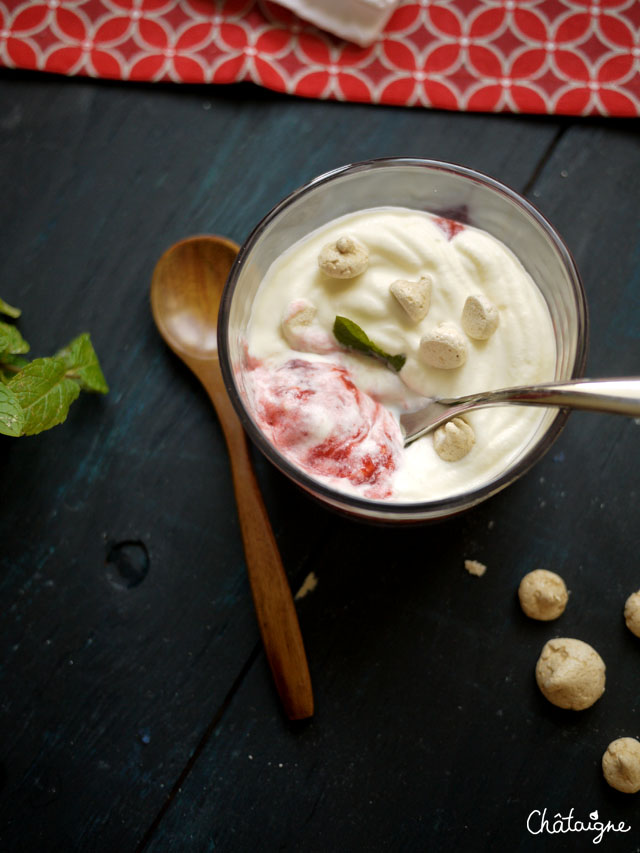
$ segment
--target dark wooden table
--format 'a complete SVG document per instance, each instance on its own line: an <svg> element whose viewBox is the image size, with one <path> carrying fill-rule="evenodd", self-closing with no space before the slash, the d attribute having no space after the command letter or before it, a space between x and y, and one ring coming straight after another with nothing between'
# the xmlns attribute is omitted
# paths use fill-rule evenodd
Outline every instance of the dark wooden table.
<svg viewBox="0 0 640 853"><path fill-rule="evenodd" d="M591 312L590 375L640 375L640 122L444 113L286 99L252 87L206 88L123 85L5 72L0 73L0 296L24 309L19 325L37 355L50 354L80 331L90 330L111 387L109 396L80 398L64 425L32 438L1 439L0 621L1 847L2 851L523 851L591 849L593 834L531 835L526 821L533 810L628 824L631 832L606 834L600 849L630 851L640 847L640 799L610 790L600 774L600 757L612 738L640 735L640 642L623 626L622 609L627 595L640 587L640 425L631 419L576 413L550 453L522 480L486 503L449 522L398 531L346 521L315 505L259 457L255 463L293 590L313 571L319 585L297 603L316 696L316 717L298 725L283 719L263 654L250 599L223 438L213 410L197 382L167 349L152 326L147 296L154 262L168 245L191 233L218 232L240 241L275 202L316 174L348 162L391 154L443 159L483 170L526 194L563 234L582 271ZM607 692L592 710L564 713L540 697L532 671L543 643L558 634L583 639L596 647L607 662ZM540 566L561 573L571 590L570 607L558 623L535 623L521 615L515 594L521 575ZM489 566L481 580L464 572L467 557Z"/></svg>

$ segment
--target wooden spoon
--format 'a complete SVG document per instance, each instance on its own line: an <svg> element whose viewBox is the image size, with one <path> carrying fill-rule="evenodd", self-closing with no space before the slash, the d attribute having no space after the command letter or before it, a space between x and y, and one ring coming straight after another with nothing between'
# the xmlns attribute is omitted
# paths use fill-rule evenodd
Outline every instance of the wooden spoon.
<svg viewBox="0 0 640 853"><path fill-rule="evenodd" d="M164 253L155 267L151 285L151 307L156 326L167 344L202 382L217 412L227 443L249 579L261 634L267 657L285 712L290 719L303 719L313 715L313 696L307 661L294 603L252 465L246 435L228 397L219 365L217 343L217 321L220 296L239 247L227 238L200 235L178 242Z"/></svg>

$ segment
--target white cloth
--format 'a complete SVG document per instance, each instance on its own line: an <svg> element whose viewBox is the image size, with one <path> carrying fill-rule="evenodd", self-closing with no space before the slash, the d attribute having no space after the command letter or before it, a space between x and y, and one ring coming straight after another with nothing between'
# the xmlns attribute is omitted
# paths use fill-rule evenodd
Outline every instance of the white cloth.
<svg viewBox="0 0 640 853"><path fill-rule="evenodd" d="M382 31L400 0L275 0L281 5L289 9L305 20L346 40L354 42L362 47L372 43Z"/></svg>

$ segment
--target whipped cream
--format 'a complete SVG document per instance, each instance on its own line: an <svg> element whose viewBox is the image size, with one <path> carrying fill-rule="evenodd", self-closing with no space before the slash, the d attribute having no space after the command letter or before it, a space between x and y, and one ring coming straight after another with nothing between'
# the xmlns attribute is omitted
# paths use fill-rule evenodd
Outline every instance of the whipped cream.
<svg viewBox="0 0 640 853"><path fill-rule="evenodd" d="M543 410L509 405L466 413L476 439L466 456L453 462L439 457L430 434L403 448L398 416L423 404L425 397L462 395L498 388L553 380L556 356L553 326L544 298L517 258L505 245L484 231L420 211L393 207L362 210L332 221L289 248L271 265L256 295L247 332L247 377L254 415L269 439L294 463L327 485L365 497L411 503L439 499L477 488L500 474L529 444L547 413ZM459 329L468 297L476 297L496 308L500 320L488 339L474 339L461 331L467 356L452 370L430 365L420 353L422 339L434 339L452 324ZM318 268L318 258L324 246L346 236L366 246L370 263L364 273L348 279L330 278ZM390 354L404 353L407 360L398 375L376 359L344 349L331 334L336 314L356 322L377 345ZM427 315L418 321L409 316L389 289L396 281L418 281L425 276L432 283ZM346 381L355 387L345 396ZM299 364L319 365L312 370Z"/></svg>

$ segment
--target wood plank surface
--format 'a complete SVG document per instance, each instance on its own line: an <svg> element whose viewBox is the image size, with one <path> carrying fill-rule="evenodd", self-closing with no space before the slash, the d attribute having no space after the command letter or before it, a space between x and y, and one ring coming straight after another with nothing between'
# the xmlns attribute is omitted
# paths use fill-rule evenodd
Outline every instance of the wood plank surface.
<svg viewBox="0 0 640 853"><path fill-rule="evenodd" d="M303 496L260 457L255 461L279 545L294 589L313 571L319 586L298 603L316 696L316 717L306 725L289 725L280 713L255 626L221 430L202 390L154 332L147 293L155 260L170 243L193 232L222 233L240 242L274 203L314 175L347 162L392 154L441 158L480 169L526 193L564 234L582 269L592 313L591 373L638 373L640 254L638 123L454 114L286 99L251 87L207 88L119 85L0 72L1 296L24 309L20 327L37 355L49 354L81 331L90 330L111 387L108 397L79 399L65 424L38 437L1 441L0 525L2 782L0 842L6 850L274 850L540 850L540 839L526 834L525 817L534 808L590 810L640 826L634 801L607 789L596 765L610 738L638 734L638 643L622 626L621 606L638 579L638 424L596 415L575 415L551 453L524 479L483 506L446 523L401 532L355 524L332 515ZM530 674L542 643L559 628L594 643L610 666L607 694L593 710L573 718L544 703ZM513 598L520 576L541 565L561 572L572 590L571 608L558 626L531 623L521 615ZM485 561L490 569L482 580L463 572L465 557ZM629 850L628 836L607 841L607 849Z"/></svg>
<svg viewBox="0 0 640 853"><path fill-rule="evenodd" d="M602 753L612 739L625 735L640 737L639 643L624 626L621 609L628 594L639 586L638 547L639 425L628 419L575 414L550 454L518 484L455 520L417 530L388 531L341 522L328 544L305 567L319 578L317 588L300 602L300 617L312 664L318 713L303 731L293 731L259 700L267 686L264 666L255 665L181 791L175 797L149 845L150 850L206 849L382 850L587 850L594 834L537 837L526 832L527 817L535 808L587 820L590 813L633 828L629 834L606 835L604 850L635 851L639 829L637 800L608 788L599 768ZM640 149L634 132L583 122L563 133L528 194L560 228L582 269L592 312L591 373L597 375L638 373L640 349L640 220L634 205L640 191ZM546 703L535 686L533 670L542 645L552 636L577 637L593 644L606 660L608 683L604 698L586 713L565 712ZM535 623L522 615L515 594L522 575L541 566L561 573L571 590L569 609L558 623ZM489 569L482 579L468 576L462 566L467 557L484 561Z"/></svg>

